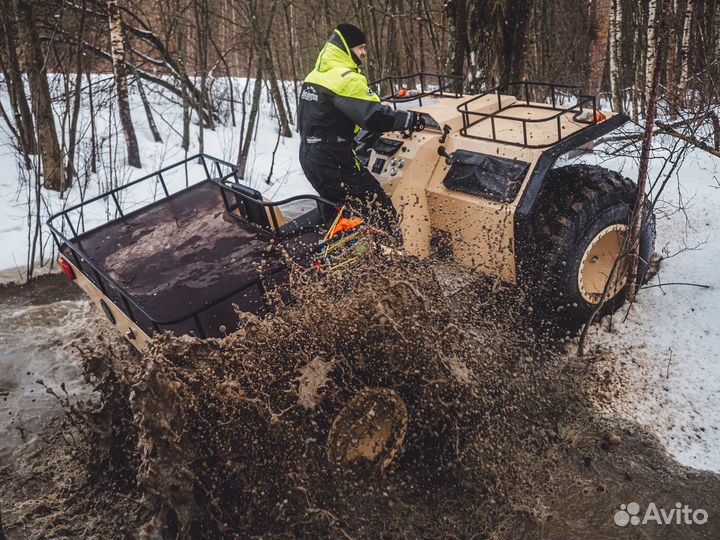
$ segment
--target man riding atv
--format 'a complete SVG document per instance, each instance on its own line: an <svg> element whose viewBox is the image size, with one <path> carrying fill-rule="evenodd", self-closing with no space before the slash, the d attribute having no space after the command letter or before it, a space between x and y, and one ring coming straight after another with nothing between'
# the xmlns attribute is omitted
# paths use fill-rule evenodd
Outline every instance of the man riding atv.
<svg viewBox="0 0 720 540"><path fill-rule="evenodd" d="M340 23L319 54L314 69L304 80L299 107L299 128L301 135L300 162L307 179L322 197L335 202L358 200L370 208L379 204L381 226L390 232L394 232L396 215L391 199L372 175L356 158L353 149L354 136L362 129L375 132L418 130L424 128L424 121L419 114L394 109L381 103L379 98L369 86L359 67L366 56L366 38L363 32L353 24Z"/></svg>

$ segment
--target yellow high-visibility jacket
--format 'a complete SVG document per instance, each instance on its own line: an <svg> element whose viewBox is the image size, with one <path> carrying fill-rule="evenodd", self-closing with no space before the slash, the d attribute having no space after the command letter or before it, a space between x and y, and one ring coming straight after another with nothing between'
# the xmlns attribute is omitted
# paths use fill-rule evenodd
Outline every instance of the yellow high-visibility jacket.
<svg viewBox="0 0 720 540"><path fill-rule="evenodd" d="M404 130L409 128L412 117L410 113L394 109L381 103L379 98L369 86L367 81L341 33L336 29L319 54L314 69L306 78L303 83L298 114L300 132L307 143L350 143L360 128L377 132Z"/></svg>

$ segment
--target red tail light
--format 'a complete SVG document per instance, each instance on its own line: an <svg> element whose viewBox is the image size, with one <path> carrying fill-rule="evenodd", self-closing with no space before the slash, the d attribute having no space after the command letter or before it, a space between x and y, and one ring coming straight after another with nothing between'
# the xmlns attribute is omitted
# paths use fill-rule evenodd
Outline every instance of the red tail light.
<svg viewBox="0 0 720 540"><path fill-rule="evenodd" d="M63 272L71 281L77 279L73 269L68 262L61 258L57 260Z"/></svg>

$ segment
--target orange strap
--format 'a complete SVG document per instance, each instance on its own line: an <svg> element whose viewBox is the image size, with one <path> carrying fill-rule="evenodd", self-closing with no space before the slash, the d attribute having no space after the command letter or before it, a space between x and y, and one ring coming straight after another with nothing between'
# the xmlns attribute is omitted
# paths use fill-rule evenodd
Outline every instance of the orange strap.
<svg viewBox="0 0 720 540"><path fill-rule="evenodd" d="M341 217L334 228L332 236L340 233L357 227L362 224L364 220L360 218L352 219Z"/></svg>

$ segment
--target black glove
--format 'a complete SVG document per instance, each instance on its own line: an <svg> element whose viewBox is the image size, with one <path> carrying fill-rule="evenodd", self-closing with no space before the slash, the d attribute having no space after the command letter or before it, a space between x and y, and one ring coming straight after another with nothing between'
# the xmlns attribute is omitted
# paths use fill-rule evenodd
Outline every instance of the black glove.
<svg viewBox="0 0 720 540"><path fill-rule="evenodd" d="M423 115L415 112L411 112L412 117L409 128L409 132L417 131L421 131L425 129L426 125Z"/></svg>

